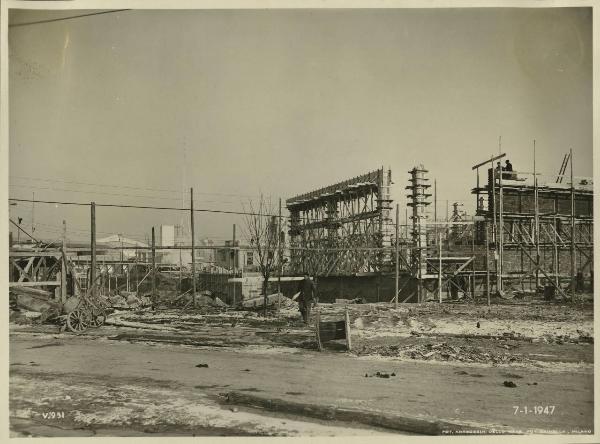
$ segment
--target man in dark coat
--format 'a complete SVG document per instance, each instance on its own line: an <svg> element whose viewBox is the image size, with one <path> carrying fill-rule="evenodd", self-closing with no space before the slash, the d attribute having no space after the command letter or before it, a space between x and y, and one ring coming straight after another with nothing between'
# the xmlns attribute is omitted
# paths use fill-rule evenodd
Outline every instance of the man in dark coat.
<svg viewBox="0 0 600 444"><path fill-rule="evenodd" d="M315 306L317 301L316 294L316 290L315 285L311 279L308 273L304 273L304 279L300 283L298 289L300 293L298 299L299 309L302 315L304 322L308 325L310 321L310 314L312 306Z"/></svg>

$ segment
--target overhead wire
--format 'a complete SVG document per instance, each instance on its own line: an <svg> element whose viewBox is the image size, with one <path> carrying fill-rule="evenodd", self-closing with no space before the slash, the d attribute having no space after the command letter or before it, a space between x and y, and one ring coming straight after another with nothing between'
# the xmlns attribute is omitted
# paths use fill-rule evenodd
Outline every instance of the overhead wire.
<svg viewBox="0 0 600 444"><path fill-rule="evenodd" d="M117 208L140 209L162 210L173 211L190 211L190 208L170 207L147 206L141 205L109 204L95 203L95 207ZM194 208L194 212L212 213L221 214L228 214L265 217L279 217L279 215L266 213L246 212L209 209L200 209ZM91 206L91 203L64 201L55 201L32 199L9 198L9 201L33 203L40 203L60 205L85 206ZM290 218L287 216L282 216L282 218Z"/></svg>
<svg viewBox="0 0 600 444"><path fill-rule="evenodd" d="M11 175L10 179L18 179L48 182L54 182L78 185L82 185L106 188L128 189L146 191L155 192L174 193L179 195L183 194L190 195L190 189L182 190L160 188L138 187L126 185L102 184L88 182L70 181L55 179L44 179L25 176ZM194 190L194 194L236 197L260 197L261 195L226 193L202 192ZM272 197L272 195L264 194L261 196Z"/></svg>
<svg viewBox="0 0 600 444"><path fill-rule="evenodd" d="M97 11L97 12L81 14L55 18L53 19L46 19L34 21L17 23L9 24L8 26L9 28L16 27L20 27L41 24L49 23L67 20L73 19L93 16L114 13L128 11L131 9L116 9L118 10Z"/></svg>

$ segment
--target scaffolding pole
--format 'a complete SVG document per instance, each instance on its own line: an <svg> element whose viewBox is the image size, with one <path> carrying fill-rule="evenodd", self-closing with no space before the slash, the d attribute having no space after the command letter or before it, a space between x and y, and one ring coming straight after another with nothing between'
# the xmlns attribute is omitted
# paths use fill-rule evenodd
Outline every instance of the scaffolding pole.
<svg viewBox="0 0 600 444"><path fill-rule="evenodd" d="M489 307L490 305L490 278L489 255L489 229L487 221L485 223L485 236L486 266L486 285L487 301Z"/></svg>
<svg viewBox="0 0 600 444"><path fill-rule="evenodd" d="M439 255L438 262L439 266L438 273L438 290L439 302L441 305L442 301L442 237L441 233L439 233L438 242L438 251Z"/></svg>
<svg viewBox="0 0 600 444"><path fill-rule="evenodd" d="M570 248L571 260L571 295L572 301L574 301L575 295L575 270L576 266L575 257L575 206L574 191L573 168L573 162L572 147L570 150L570 160L571 200L571 215L570 219L571 231L571 244Z"/></svg>
<svg viewBox="0 0 600 444"><path fill-rule="evenodd" d="M539 221L539 210L538 181L536 171L536 141L534 138L533 143L533 166L534 188L534 222L535 228L534 237L536 248L536 262L539 263L540 261L540 241L539 232L540 228ZM536 281L536 292L539 287L540 283L539 274L539 269L536 269L535 275Z"/></svg>
<svg viewBox="0 0 600 444"><path fill-rule="evenodd" d="M192 260L192 301L194 308L196 305L196 284L195 249L195 236L194 213L194 207L193 190L193 186L190 190L190 212L191 232L191 236L192 252L191 250Z"/></svg>
<svg viewBox="0 0 600 444"><path fill-rule="evenodd" d="M395 308L398 308L399 278L399 203L396 206L396 215L395 238L395 295L394 300Z"/></svg>
<svg viewBox="0 0 600 444"><path fill-rule="evenodd" d="M91 202L91 253L90 276L90 280L88 285L88 289L93 298L96 294L95 290L96 272L96 225L95 206L95 202Z"/></svg>

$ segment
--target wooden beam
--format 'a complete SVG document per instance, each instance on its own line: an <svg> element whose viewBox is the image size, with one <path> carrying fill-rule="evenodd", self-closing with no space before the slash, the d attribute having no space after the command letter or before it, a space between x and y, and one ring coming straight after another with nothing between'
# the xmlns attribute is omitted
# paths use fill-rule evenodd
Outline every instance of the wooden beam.
<svg viewBox="0 0 600 444"><path fill-rule="evenodd" d="M34 280L32 276L29 274L29 270L34 261L34 257L31 257L28 262L25 268L23 269L19 268L21 272L18 282L23 282L23 279L26 277L32 281Z"/></svg>
<svg viewBox="0 0 600 444"><path fill-rule="evenodd" d="M9 282L9 287L26 287L47 286L60 286L61 282L59 281L39 281L35 282Z"/></svg>
<svg viewBox="0 0 600 444"><path fill-rule="evenodd" d="M506 156L506 153L503 153L499 155L494 157L493 157L490 159L480 163L472 167L472 170L478 169L480 167L486 164L502 158Z"/></svg>
<svg viewBox="0 0 600 444"><path fill-rule="evenodd" d="M61 256L61 251L55 251L47 252L49 251L39 252L16 251L9 252L9 257L13 258L34 257L55 257L57 258Z"/></svg>

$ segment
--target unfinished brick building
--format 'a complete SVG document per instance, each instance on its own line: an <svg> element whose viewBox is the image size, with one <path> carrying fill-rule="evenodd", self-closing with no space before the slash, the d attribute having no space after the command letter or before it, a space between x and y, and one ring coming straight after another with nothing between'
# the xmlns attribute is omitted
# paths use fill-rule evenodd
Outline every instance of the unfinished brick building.
<svg viewBox="0 0 600 444"><path fill-rule="evenodd" d="M535 173L509 171L487 168L487 184L479 187L479 168L482 164L473 167L478 173L478 185L471 191L477 196L477 220L475 226L475 244L486 245L486 233L489 240L492 272L499 290L528 289L552 285L560 293L566 296L585 280L587 286L593 283L593 183L591 178L575 177L571 174L564 174L571 155L566 155L560 172L552 178ZM501 155L491 160L497 160L505 155Z"/></svg>

